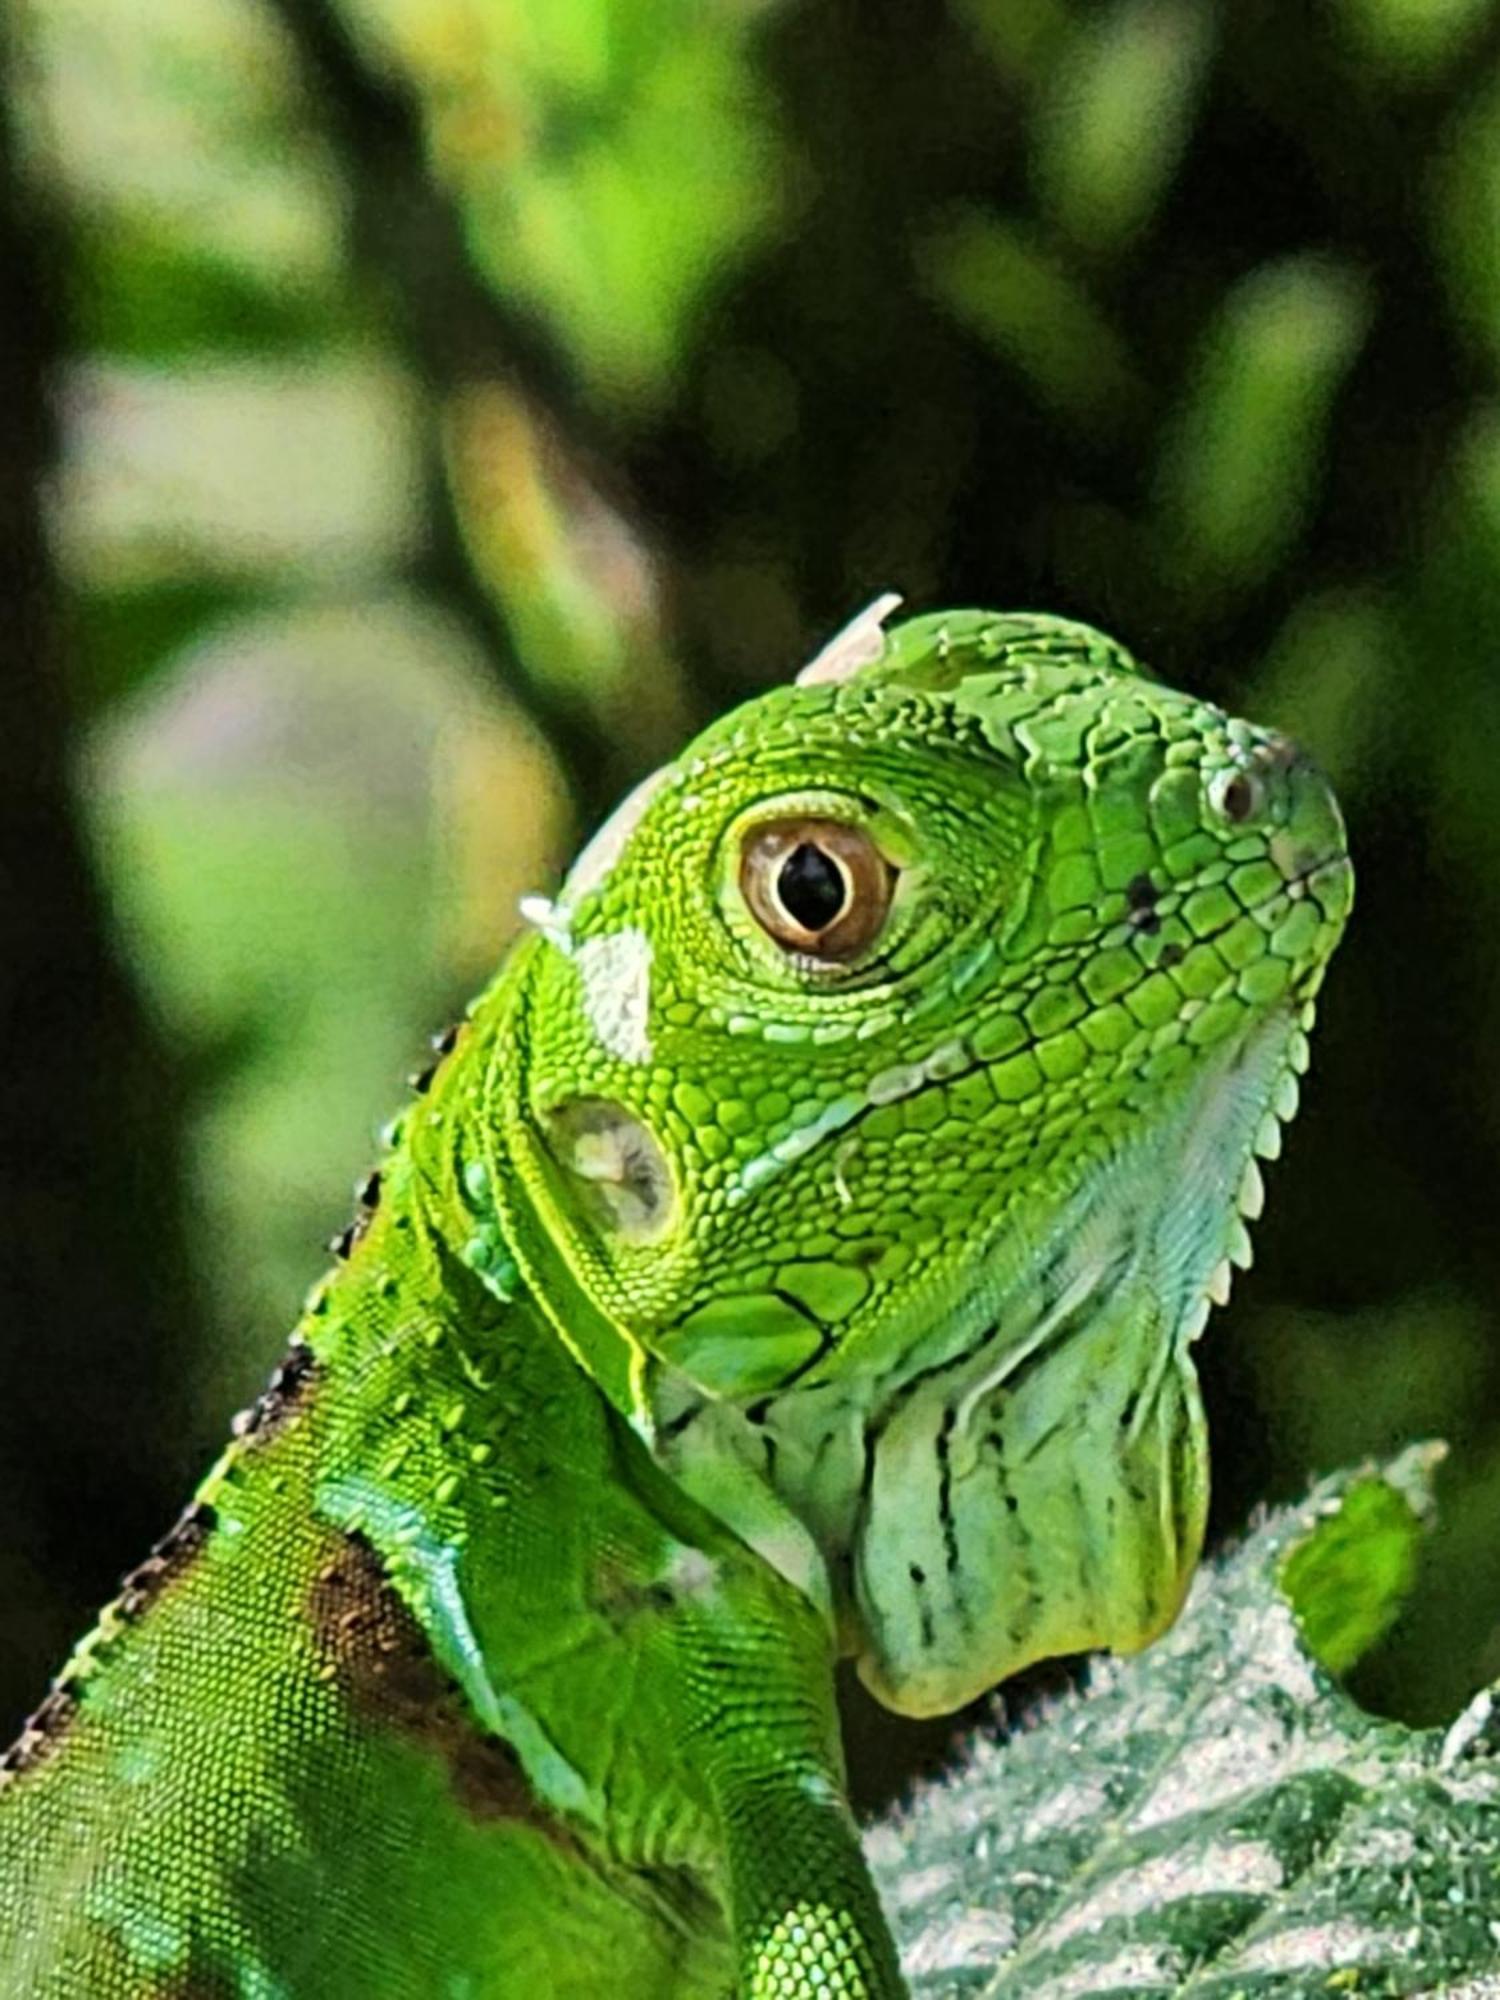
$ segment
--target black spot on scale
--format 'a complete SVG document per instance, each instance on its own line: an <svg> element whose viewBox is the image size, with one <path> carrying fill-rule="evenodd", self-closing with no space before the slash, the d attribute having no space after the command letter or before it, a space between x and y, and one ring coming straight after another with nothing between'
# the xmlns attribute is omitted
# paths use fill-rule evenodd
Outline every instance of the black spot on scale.
<svg viewBox="0 0 1500 2000"><path fill-rule="evenodd" d="M451 1053L456 1045L460 1030L459 1024L452 1024L431 1037L430 1046L439 1057L444 1057Z"/></svg>
<svg viewBox="0 0 1500 2000"><path fill-rule="evenodd" d="M25 1721L17 1738L0 1756L0 1792L10 1782L40 1765L60 1747L79 1708L78 1697L68 1688L60 1683L52 1688L39 1706Z"/></svg>
<svg viewBox="0 0 1500 2000"><path fill-rule="evenodd" d="M1156 906L1159 893L1147 874L1142 873L1133 878L1126 888L1126 894L1130 923L1135 930L1147 935L1153 935L1160 930L1161 922Z"/></svg>
<svg viewBox="0 0 1500 2000"><path fill-rule="evenodd" d="M923 1648L932 1648L935 1636L935 1622L932 1607L925 1594L927 1578L924 1568L915 1562L908 1565L908 1574L918 1598L919 1639Z"/></svg>

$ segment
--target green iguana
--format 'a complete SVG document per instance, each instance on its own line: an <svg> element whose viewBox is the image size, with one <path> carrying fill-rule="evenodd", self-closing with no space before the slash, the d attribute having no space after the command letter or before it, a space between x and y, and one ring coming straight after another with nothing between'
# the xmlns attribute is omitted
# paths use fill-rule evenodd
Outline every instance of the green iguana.
<svg viewBox="0 0 1500 2000"><path fill-rule="evenodd" d="M1230 1281L1306 1060L1313 999L1351 903L1344 834L1326 781L1285 739L1155 683L1098 632L1058 619L959 612L882 628L883 599L798 678L719 722L619 808L459 1029L444 1037L277 1374L178 1524L125 1583L6 1759L0 1808L0 1992L168 2000L570 2000L599 1995L893 2000L904 1988L846 1801L832 1683L839 1655L895 1710L944 1713L1040 1656L1147 1643L1176 1613L1204 1529L1206 1437L1189 1349Z"/></svg>

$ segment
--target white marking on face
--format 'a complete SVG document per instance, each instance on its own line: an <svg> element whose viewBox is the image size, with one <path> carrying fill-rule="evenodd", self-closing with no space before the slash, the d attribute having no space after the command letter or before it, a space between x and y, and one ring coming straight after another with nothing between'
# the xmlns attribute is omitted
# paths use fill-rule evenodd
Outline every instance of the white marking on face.
<svg viewBox="0 0 1500 2000"><path fill-rule="evenodd" d="M882 623L903 601L900 593L889 592L880 596L853 618L796 676L795 684L799 686L842 682L881 657L885 642Z"/></svg>
<svg viewBox="0 0 1500 2000"><path fill-rule="evenodd" d="M518 910L524 921L539 931L566 956L571 955L571 929L572 913L568 905L539 894L529 894L519 899Z"/></svg>
<svg viewBox="0 0 1500 2000"><path fill-rule="evenodd" d="M649 1023L651 944L643 930L633 927L584 941L573 953L582 984L584 1010L593 1033L606 1051L631 1064L646 1064L652 1057Z"/></svg>

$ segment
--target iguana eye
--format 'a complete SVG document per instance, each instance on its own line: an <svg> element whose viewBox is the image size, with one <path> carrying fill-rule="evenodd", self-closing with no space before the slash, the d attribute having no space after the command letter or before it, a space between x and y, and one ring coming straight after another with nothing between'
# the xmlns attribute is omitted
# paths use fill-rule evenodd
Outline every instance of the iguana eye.
<svg viewBox="0 0 1500 2000"><path fill-rule="evenodd" d="M864 829L830 819L791 818L764 823L749 832L741 856L740 885L750 910L767 934L784 949L828 962L845 962L859 954L879 932L889 908L895 873Z"/></svg>

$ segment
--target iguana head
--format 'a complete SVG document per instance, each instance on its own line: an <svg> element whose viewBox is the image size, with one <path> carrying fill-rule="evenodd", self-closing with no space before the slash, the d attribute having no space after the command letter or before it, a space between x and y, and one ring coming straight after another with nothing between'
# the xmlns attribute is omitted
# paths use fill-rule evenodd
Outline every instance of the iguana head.
<svg viewBox="0 0 1500 2000"><path fill-rule="evenodd" d="M581 1311L636 1356L622 1401L702 1495L761 1476L806 1528L828 1564L843 1636L878 1695L913 1713L947 1710L1031 1659L1094 1645L1137 1647L1172 1618L1200 1545L1206 1487L1204 1433L1189 1348L1247 1250L1265 1158L1294 1107L1314 997L1351 903L1343 829L1326 781L1286 739L1156 683L1097 631L1054 618L962 612L858 631L839 653L712 727L633 798L581 859L519 969L508 1021L500 1137L526 1188L521 1238L560 1250Z"/></svg>

